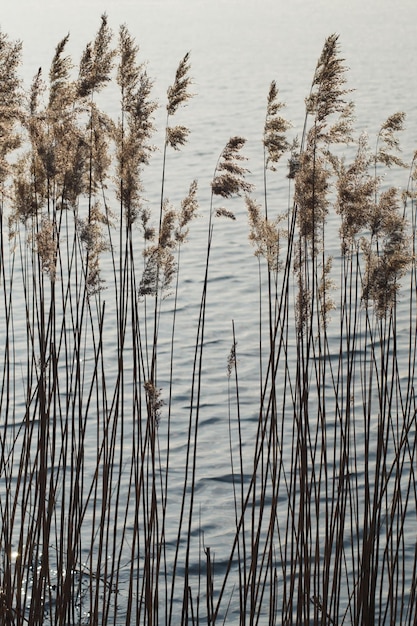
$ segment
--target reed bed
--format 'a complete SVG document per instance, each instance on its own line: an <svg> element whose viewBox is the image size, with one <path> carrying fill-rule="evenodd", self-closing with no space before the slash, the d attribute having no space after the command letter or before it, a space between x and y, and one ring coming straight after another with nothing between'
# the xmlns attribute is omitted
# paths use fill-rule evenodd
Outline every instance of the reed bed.
<svg viewBox="0 0 417 626"><path fill-rule="evenodd" d="M27 93L19 80L20 44L0 33L0 126L2 361L0 404L0 623L6 625L160 625L164 624L331 625L416 624L417 524L415 367L416 363L415 165L402 162L399 140L406 116L400 111L383 121L376 139L354 133L354 110L336 35L328 37L318 61L306 105L304 129L295 141L275 82L270 83L261 138L264 148L263 185L254 191L244 155L245 138L230 137L213 166L210 204L198 207L198 184L194 180L180 205L171 205L165 183L171 155L185 146L191 129L177 122L178 112L193 96L190 55L184 54L167 94L158 206L147 202L142 175L153 163L156 107L150 80L134 39L124 25L115 36L104 14L95 38L87 45L76 68L66 52L68 36L58 43L46 78L40 70ZM200 442L217 438L202 418L207 387L205 363L212 251L221 219L232 220L235 196L247 205L249 252L258 268L258 282L247 288L257 294L258 349L243 355L234 321L230 320L230 352L218 366L224 369L229 442L227 505L217 513L227 521L221 555L208 539L198 497ZM200 297L187 346L177 344L177 324L191 312L181 303L181 265L183 246L192 246L191 224L198 213L207 220L206 246L201 252ZM120 106L115 119L101 105L105 89L118 89ZM270 187L273 175L288 179L288 198L276 199ZM255 373L249 404L240 368L249 360ZM179 417L187 426L180 442L176 425ZM187 397L176 388L187 377ZM177 372L181 350L187 367Z"/></svg>

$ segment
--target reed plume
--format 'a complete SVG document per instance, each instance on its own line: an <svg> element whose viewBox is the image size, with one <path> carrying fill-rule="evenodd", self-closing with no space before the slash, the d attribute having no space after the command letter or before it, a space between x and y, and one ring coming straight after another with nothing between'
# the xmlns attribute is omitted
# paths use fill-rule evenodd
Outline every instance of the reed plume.
<svg viewBox="0 0 417 626"><path fill-rule="evenodd" d="M290 145L285 135L292 125L278 113L286 106L278 99L279 93L277 87L276 82L272 81L269 89L267 101L267 109L264 130L264 136L263 141L267 156L265 166L273 171L276 169L276 165L284 153L289 150Z"/></svg>
<svg viewBox="0 0 417 626"><path fill-rule="evenodd" d="M333 165L333 158L330 151L330 146L335 143L349 143L351 139L351 127L353 111L353 105L346 102L345 97L349 90L345 89L346 77L346 68L339 52L338 36L332 34L326 41L317 65L310 94L306 102L306 124L310 116L314 119L310 129L305 130L302 143L302 149L295 178L295 188L294 201L298 207L297 216L299 223L301 236L306 238L312 245L313 254L317 254L321 231L326 217L329 204L327 197L330 186L330 173L329 165ZM337 113L339 117L335 120Z"/></svg>
<svg viewBox="0 0 417 626"><path fill-rule="evenodd" d="M249 172L249 170L240 164L247 159L240 153L246 142L244 138L236 136L229 139L220 156L217 164L215 174L211 183L212 193L216 196L220 196L224 198L230 198L235 195L239 195L250 192L253 186L244 179Z"/></svg>
<svg viewBox="0 0 417 626"><path fill-rule="evenodd" d="M343 252L347 252L352 249L359 233L363 231L368 223L373 210L375 193L378 182L369 170L372 160L369 149L368 136L363 132L359 138L356 156L350 166L340 161L337 173L337 195L336 210L341 216L340 232Z"/></svg>
<svg viewBox="0 0 417 626"><path fill-rule="evenodd" d="M321 234L324 222L327 216L330 203L328 196L330 188L330 171L326 160L323 156L316 153L314 140L310 135L306 150L300 155L299 168L295 180L295 187L294 200L297 206L297 217L301 236L309 243L313 254L317 255L320 249ZM312 138L314 143L309 143Z"/></svg>
<svg viewBox="0 0 417 626"><path fill-rule="evenodd" d="M333 114L338 113L346 114L346 108L345 95L350 92L345 88L346 82L346 67L344 63L344 59L340 57L339 35L333 34L326 39L326 40L317 64L312 84L312 90L306 102L307 113L315 118L319 131L322 131L322 126Z"/></svg>
<svg viewBox="0 0 417 626"><path fill-rule="evenodd" d="M76 84L71 79L70 73L73 68L72 59L68 56L63 56L65 51L66 46L69 40L69 34L57 44L54 56L49 71L49 81L50 85L49 96L49 109L56 111L62 123L65 119L64 115L60 116L70 106L74 104Z"/></svg>
<svg viewBox="0 0 417 626"><path fill-rule="evenodd" d="M375 158L375 163L380 163L388 167L395 165L399 167L408 167L398 155L400 151L400 144L398 136L398 133L404 130L405 114L404 112L397 112L388 117L386 121L382 124L378 134Z"/></svg>
<svg viewBox="0 0 417 626"><path fill-rule="evenodd" d="M88 219L84 219L78 218L77 225L79 237L86 254L86 264L85 277L88 295L91 296L96 294L104 288L104 282L101 276L100 269L100 258L103 252L108 251L109 245L104 235L103 226L108 224L108 216L102 210L101 205L95 201L91 207Z"/></svg>
<svg viewBox="0 0 417 626"><path fill-rule="evenodd" d="M252 245L255 246L255 256L262 257L267 261L268 269L272 272L278 272L282 267L282 263L280 260L280 253L282 241L287 236L287 231L280 226L282 222L286 217L285 213L274 220L268 220L262 213L261 206L254 201L250 196L246 196L246 202L250 229L249 238Z"/></svg>
<svg viewBox="0 0 417 626"><path fill-rule="evenodd" d="M25 223L37 215L39 209L42 204L42 197L45 192L41 183L37 188L37 193L36 193L30 176L27 171L31 168L30 156L26 155L19 158L15 165L15 173L12 185L12 211L9 217L10 228L19 223ZM38 162L34 165L38 165Z"/></svg>
<svg viewBox="0 0 417 626"><path fill-rule="evenodd" d="M174 252L176 245L175 227L176 211L167 200L164 204L161 226L158 241L144 251L146 262L145 269L141 281L139 289L139 296L151 295L155 296L159 293L165 293L170 286L175 273L176 267Z"/></svg>
<svg viewBox="0 0 417 626"><path fill-rule="evenodd" d="M41 262L42 270L47 273L52 281L55 280L56 272L57 240L54 224L46 216L42 218L39 230L36 234L36 248Z"/></svg>
<svg viewBox="0 0 417 626"><path fill-rule="evenodd" d="M167 94L167 112L169 116L175 115L180 106L185 105L188 100L193 96L189 89L192 83L192 80L189 74L190 68L190 53L186 53L184 57L181 60L176 70L174 82L168 89Z"/></svg>
<svg viewBox="0 0 417 626"><path fill-rule="evenodd" d="M166 293L171 285L177 269L174 253L186 240L188 235L190 222L195 218L198 209L197 192L197 181L192 181L187 196L182 200L180 211L176 211L168 201L164 203L162 219L158 240L155 241L155 230L145 225L144 231L148 241L153 240L153 244L145 249L144 253L146 264L139 288L139 296L156 295L158 290L162 293Z"/></svg>
<svg viewBox="0 0 417 626"><path fill-rule="evenodd" d="M162 389L156 389L152 381L145 381L144 386L146 393L148 409L148 414L153 421L156 427L158 427L161 417L161 410L164 405L164 402L161 396Z"/></svg>
<svg viewBox="0 0 417 626"><path fill-rule="evenodd" d="M215 217L223 217L230 220L234 221L236 220L236 216L235 215L232 211L227 209L223 207L220 207L216 208L215 213L214 212Z"/></svg>
<svg viewBox="0 0 417 626"><path fill-rule="evenodd" d="M187 101L194 96L189 88L193 82L189 74L190 70L190 54L188 52L181 60L176 70L174 82L168 89L167 94L167 122L166 129L165 146L169 146L178 151L186 142L190 131L186 126L180 125L170 126L168 121L178 110L182 106L186 105Z"/></svg>
<svg viewBox="0 0 417 626"><path fill-rule="evenodd" d="M379 201L369 221L371 235L370 239L362 238L362 246L365 255L366 265L364 274L363 297L367 305L372 299L378 317L383 317L395 306L400 285L399 281L405 274L412 260L409 237L407 233L407 223L402 215L399 195L397 188L390 188L380 194Z"/></svg>
<svg viewBox="0 0 417 626"><path fill-rule="evenodd" d="M179 245L183 243L187 240L189 232L189 225L193 219L197 216L198 206L197 192L198 186L197 180L194 180L190 185L188 193L185 198L181 202L181 209L178 216L178 221L175 233L175 238Z"/></svg>
<svg viewBox="0 0 417 626"><path fill-rule="evenodd" d="M126 26L121 26L119 34L119 54L120 60L117 72L117 80L121 93L121 102L122 118L116 131L116 140L118 164L117 174L118 186L118 196L129 228L135 222L143 209L142 200L143 186L141 180L143 167L149 164L150 157L155 149L150 141L154 131L154 124L153 115L157 105L155 101L150 98L153 84L147 74L145 65L137 63L137 57L139 50Z"/></svg>
<svg viewBox="0 0 417 626"><path fill-rule="evenodd" d="M23 96L21 88L21 81L18 75L18 69L21 62L21 57L22 45L20 41L13 42L0 30L0 73L1 77L0 86L0 135L1 139L0 146L0 187L2 192L4 192L4 185L10 172L10 166L7 158L9 154L19 147L20 143L20 134L16 127L22 118L22 113L21 109L23 100Z"/></svg>
<svg viewBox="0 0 417 626"><path fill-rule="evenodd" d="M77 95L81 98L86 98L91 96L105 87L111 79L111 72L113 65L115 52L111 47L112 38L113 38L112 32L108 25L108 19L106 14L101 15L101 24L94 41L87 44L82 54L79 66L79 73L77 89Z"/></svg>
<svg viewBox="0 0 417 626"><path fill-rule="evenodd" d="M156 232L157 242L145 250L146 264L139 289L139 296L152 295L156 296L166 290L171 283L175 272L175 263L173 252L176 242L181 243L180 230L186 226L183 218L187 215L191 220L191 214L196 207L195 197L196 189L196 183L191 185L180 219L182 226L174 227L174 220L177 216L175 210L169 206L169 202L165 195L165 179L167 163L167 150L168 146L178 150L184 145L190 130L182 126L170 127L170 118L193 96L189 90L191 79L189 75L190 67L188 52L181 60L177 68L174 81L167 91L167 112L163 158L159 221L159 228ZM155 298L155 333L158 305L158 299ZM151 232L143 222L145 232L149 236ZM145 219L148 223L148 215L146 214ZM160 277L160 270L162 274L162 281Z"/></svg>

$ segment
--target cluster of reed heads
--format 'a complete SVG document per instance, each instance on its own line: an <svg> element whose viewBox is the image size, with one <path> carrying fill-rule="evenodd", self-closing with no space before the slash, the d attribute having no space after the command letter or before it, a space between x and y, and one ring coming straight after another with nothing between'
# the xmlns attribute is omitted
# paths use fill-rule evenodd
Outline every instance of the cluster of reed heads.
<svg viewBox="0 0 417 626"><path fill-rule="evenodd" d="M167 94L158 206L146 200L142 174L153 163L156 103L152 95L153 85L134 39L124 25L115 37L104 14L95 39L86 46L77 69L66 52L68 36L57 45L48 76L39 70L27 92L18 76L22 46L0 32L1 349L0 420L0 625L148 624L334 625L417 624L417 547L416 420L414 385L416 357L415 160L407 166L400 157L398 136L406 115L396 112L383 123L373 146L366 135L355 136L353 106L336 35L327 38L314 74L301 136L293 141L275 81L268 92L263 137L264 156L261 201L257 200L243 153L245 139L230 137L215 166L209 207L199 209L195 179L178 208L168 200L165 181L170 151L182 151L191 130L176 122L177 112L193 97L189 54L181 60ZM259 353L241 356L233 323L230 353L222 366L229 400L224 408L230 438L229 481L231 520L219 553L205 541L204 522L196 503L204 397L208 392L204 371L206 311L210 304L210 260L218 217L235 219L230 200L243 196L258 269L259 310ZM176 399L177 316L188 314L181 308L181 252L197 213L207 216L207 238L202 261L203 275L194 283L202 293L194 324L190 325L189 396L185 405ZM238 364L245 358L257 363L257 390L250 405L241 402L242 386ZM102 91L116 88L120 95L116 121L100 105ZM288 200L270 193L270 178L281 173L288 178ZM401 175L409 168L405 190L389 185L389 174ZM172 434L183 437L180 448L173 453Z"/></svg>

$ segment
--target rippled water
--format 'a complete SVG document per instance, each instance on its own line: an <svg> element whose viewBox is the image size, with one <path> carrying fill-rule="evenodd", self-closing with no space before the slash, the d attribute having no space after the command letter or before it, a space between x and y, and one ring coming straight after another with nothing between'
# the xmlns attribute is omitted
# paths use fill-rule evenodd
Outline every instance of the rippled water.
<svg viewBox="0 0 417 626"><path fill-rule="evenodd" d="M176 204L183 198L192 179L199 179L200 218L194 224L182 257L176 338L171 459L170 505L167 523L167 545L174 549L184 473L192 365L204 267L211 180L219 153L230 136L241 135L247 138L249 180L257 186L255 193L262 200L262 134L267 93L271 80L276 80L283 100L287 103L286 116L293 121L292 136L301 136L304 117L304 99L308 94L315 66L326 36L339 32L342 52L350 68L349 79L357 109L357 130L368 130L371 138L388 115L400 109L407 113L407 130L403 137L404 158L410 159L417 146L417 84L415 78L417 4L413 1L344 1L229 1L175 0L145 2L121 0L81 2L27 2L18 0L2 9L0 27L13 38L23 39L24 51L22 74L28 84L40 65L46 73L55 44L70 31L69 51L77 61L86 42L93 38L104 10L115 30L124 22L136 38L150 75L155 78L154 93L162 105L156 121L163 128L165 95L180 58L190 50L195 96L181 114L181 119L191 130L190 140L181 152L168 156L166 195ZM238 343L243 437L246 468L244 483L249 485L252 442L255 438L259 395L257 263L247 237L248 227L244 203L241 199L230 202L237 221L215 224L208 295L195 498L194 508L198 513L191 529L196 539L190 566L190 575L198 575L201 556L200 539L216 553L216 573L224 573L234 531L234 518L229 433L226 364L232 341L233 319ZM109 389L117 374L117 337L111 333L115 323L115 303L110 289L101 296L106 302L105 350L103 355ZM168 362L170 334L169 302L160 323L160 385L165 391L169 376ZM145 175L145 192L151 206L158 210L162 161L159 151ZM283 212L288 206L288 182L284 175L271 180L270 212ZM97 433L94 421L87 424L85 459L92 458L91 476L95 470ZM126 448L125 464L129 467L130 445L135 425L127 423L120 446ZM126 602L124 586L129 576L129 563L121 570L119 604ZM15 287L15 329L25 321ZM126 398L133 392L133 363L126 367ZM110 114L117 115L117 96L110 91L105 103ZM399 309L398 322L406 337L409 320L406 309ZM26 342L15 344L15 362L25 361ZM128 498L128 473L121 472L122 505ZM132 509L125 524L121 505L119 523L130 531L135 513ZM87 380L95 363L85 353L83 363ZM288 505L284 497L277 504L278 516L285 518ZM338 326L331 327L330 346L338 346ZM364 458L357 460L359 484L363 484ZM331 253L339 256L335 225ZM16 407L16 422L23 421L23 403ZM405 188L408 174L402 173L397 184ZM413 558L414 538L407 538L410 544L409 559ZM95 514L87 508L85 527ZM289 369L294 368L296 354L289 356ZM156 134L155 142L161 147L161 134ZM277 388L283 390L284 371ZM233 599L230 612L238 610ZM177 574L184 575L181 563Z"/></svg>

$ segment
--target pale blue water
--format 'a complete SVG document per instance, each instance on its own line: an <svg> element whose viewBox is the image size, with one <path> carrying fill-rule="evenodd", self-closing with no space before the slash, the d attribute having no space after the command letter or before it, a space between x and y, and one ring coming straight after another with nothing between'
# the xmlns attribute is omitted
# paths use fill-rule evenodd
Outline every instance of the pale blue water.
<svg viewBox="0 0 417 626"><path fill-rule="evenodd" d="M172 520L174 528L178 514L189 401L190 372L204 265L210 182L219 153L230 136L241 135L248 139L245 153L249 158L250 180L258 187L261 200L262 170L262 134L267 93L271 80L276 80L286 107L285 114L293 123L292 136L301 136L304 117L304 99L309 91L314 68L325 38L334 31L340 34L341 49L349 68L349 86L356 104L358 130L368 130L371 138L387 116L400 109L407 113L407 130L403 136L404 158L410 159L417 146L417 86L415 65L417 57L417 5L414 0L286 1L229 1L173 0L148 2L117 0L104 2L14 1L1 8L0 28L12 37L24 41L22 74L27 85L41 65L45 75L56 43L70 31L69 51L76 63L86 42L95 36L101 13L106 12L116 34L120 23L126 23L140 46L142 60L148 62L148 74L155 78L154 92L161 104L156 123L163 127L165 95L180 58L190 50L195 96L178 118L191 128L190 140L180 154L169 155L166 192L172 202L179 203L193 177L199 180L200 217L193 228L182 258L180 302L184 308L177 327L176 413L172 439ZM220 573L229 552L234 520L231 491L227 399L226 359L232 342L232 318L236 326L239 351L239 372L242 380L241 401L245 413L244 428L251 438L255 431L258 364L253 358L257 344L257 264L247 240L246 210L242 200L233 201L230 206L236 212L237 222L219 222L215 228L209 288L201 418L195 510L199 512L193 529L196 534L201 518L205 542L215 553ZM107 373L111 381L117 339L111 336L114 301L104 292L108 325L105 338ZM145 190L151 206L158 207L161 155L157 153L145 179ZM271 212L286 210L288 182L280 177L271 183L276 195L271 203ZM110 113L117 111L117 96L110 94L106 105ZM168 349L170 328L161 325L161 338ZM193 552L192 572L198 571L198 541ZM129 426L124 434L127 458L132 431ZM95 455L94 425L91 433L92 449L85 453ZM175 541L175 530L167 528L168 539ZM19 304L17 300L15 323L19 323ZM128 567L121 575L121 583L128 577ZM406 186L406 173L398 185ZM161 136L154 139L161 149ZM126 600L121 590L119 604ZM404 330L408 321L403 310L404 320Z"/></svg>

